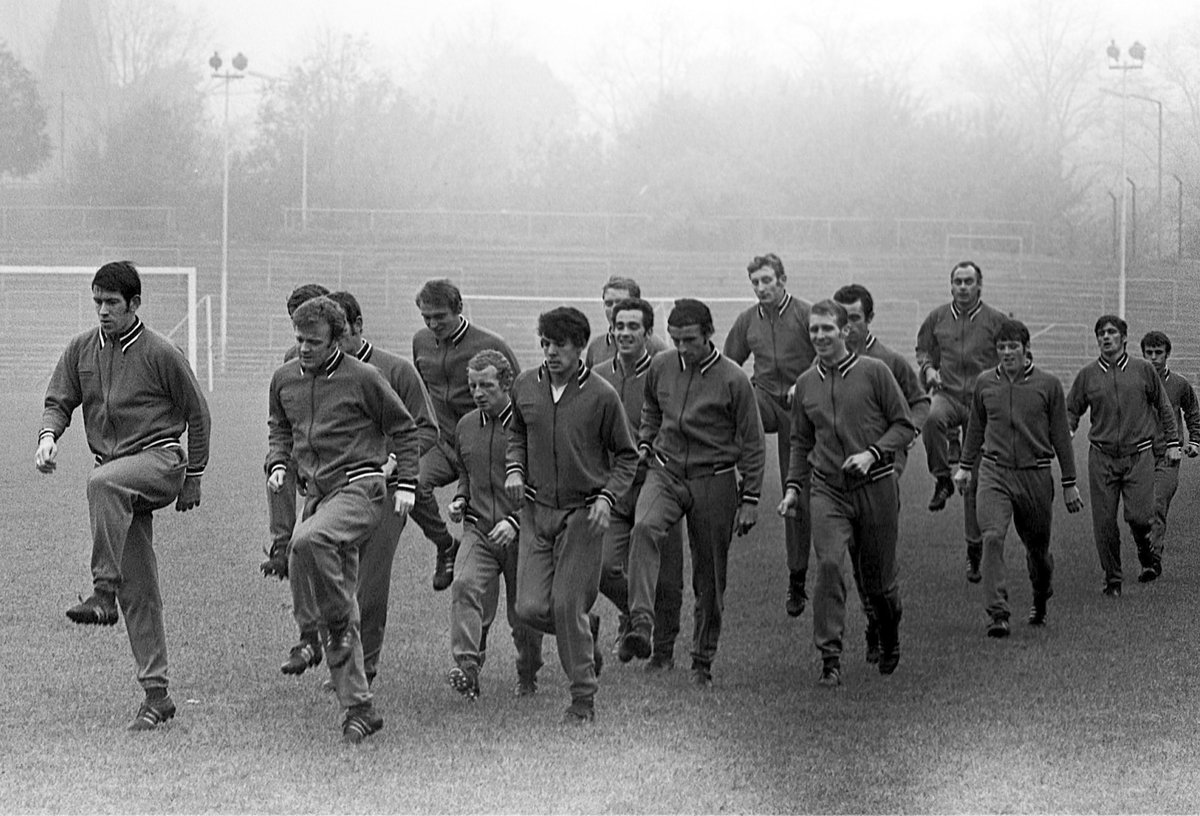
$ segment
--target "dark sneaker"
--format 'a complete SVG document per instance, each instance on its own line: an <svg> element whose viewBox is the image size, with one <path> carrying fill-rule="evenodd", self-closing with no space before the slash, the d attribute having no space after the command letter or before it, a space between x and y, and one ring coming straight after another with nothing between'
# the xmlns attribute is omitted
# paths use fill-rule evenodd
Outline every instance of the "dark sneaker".
<svg viewBox="0 0 1200 816"><path fill-rule="evenodd" d="M176 708L169 695L155 700L146 699L140 706L137 714L127 727L128 731L144 731L153 730L175 716Z"/></svg>
<svg viewBox="0 0 1200 816"><path fill-rule="evenodd" d="M1156 570L1153 566L1146 566L1148 567L1143 567L1137 579L1139 583L1147 583L1152 582L1158 578L1160 574L1160 570Z"/></svg>
<svg viewBox="0 0 1200 816"><path fill-rule="evenodd" d="M672 656L658 653L654 653L649 659L644 667L644 671L648 674L661 674L673 670L675 666L675 662Z"/></svg>
<svg viewBox="0 0 1200 816"><path fill-rule="evenodd" d="M603 652L600 643L600 620L598 614L589 613L589 624L593 641L593 650L594 674L597 679L600 677L604 662Z"/></svg>
<svg viewBox="0 0 1200 816"><path fill-rule="evenodd" d="M940 511L945 508L948 499L953 495L954 489L954 482L948 477L939 477L936 481L935 490L928 506L929 510L935 512Z"/></svg>
<svg viewBox="0 0 1200 816"><path fill-rule="evenodd" d="M309 668L319 665L323 657L322 648L319 642L305 639L291 649L288 659L280 667L281 672L288 675L301 675Z"/></svg>
<svg viewBox="0 0 1200 816"><path fill-rule="evenodd" d="M447 676L447 683L460 694L469 700L474 700L478 698L480 693L478 678L478 668L469 665L465 667L455 667L450 670Z"/></svg>
<svg viewBox="0 0 1200 816"><path fill-rule="evenodd" d="M819 685L826 688L836 688L842 685L841 677L840 664L837 660L830 660L824 662L820 676L818 680Z"/></svg>
<svg viewBox="0 0 1200 816"><path fill-rule="evenodd" d="M866 650L865 659L868 664L878 664L880 659L881 650L878 630L877 625L869 619L865 635L866 645Z"/></svg>
<svg viewBox="0 0 1200 816"><path fill-rule="evenodd" d="M454 575L454 564L460 542L456 538L450 548L438 549L436 554L435 569L432 581L433 589L437 591L442 591L448 588L452 583Z"/></svg>
<svg viewBox="0 0 1200 816"><path fill-rule="evenodd" d="M893 673L898 666L900 659L900 654L899 647L897 644L894 648L881 650L878 666L880 675L889 675Z"/></svg>
<svg viewBox="0 0 1200 816"><path fill-rule="evenodd" d="M713 684L713 679L710 667L699 664L693 663L690 674L690 682L699 689L706 689L711 688Z"/></svg>
<svg viewBox="0 0 1200 816"><path fill-rule="evenodd" d="M981 582L982 576L981 576L979 559L975 558L968 554L967 561L966 577L969 583L976 584Z"/></svg>
<svg viewBox="0 0 1200 816"><path fill-rule="evenodd" d="M343 723L343 742L353 744L361 743L366 737L379 731L383 728L383 718L376 713L371 702L350 707Z"/></svg>
<svg viewBox="0 0 1200 816"><path fill-rule="evenodd" d="M612 645L613 651L618 651L621 643L624 637L630 630L630 620L628 615L620 614L618 618L618 628Z"/></svg>
<svg viewBox="0 0 1200 816"><path fill-rule="evenodd" d="M1045 625L1047 617L1047 599L1035 597L1027 619L1027 623L1032 626L1041 626Z"/></svg>
<svg viewBox="0 0 1200 816"><path fill-rule="evenodd" d="M644 626L635 626L625 636L622 640L618 650L618 656L621 662L629 662L632 658L645 659L650 657L652 648L649 628Z"/></svg>
<svg viewBox="0 0 1200 816"><path fill-rule="evenodd" d="M85 600L80 596L80 602L67 610L66 615L69 619L78 624L110 626L115 625L118 619L118 612L115 595L98 589L90 597Z"/></svg>
<svg viewBox="0 0 1200 816"><path fill-rule="evenodd" d="M1103 595L1110 598L1120 598L1122 594L1122 585L1118 582L1112 582L1107 584L1106 584L1102 591Z"/></svg>
<svg viewBox="0 0 1200 816"><path fill-rule="evenodd" d="M270 551L267 559L260 564L260 569L264 577L275 577L281 580L287 579L289 574L288 569L287 547L273 547Z"/></svg>
<svg viewBox="0 0 1200 816"><path fill-rule="evenodd" d="M536 678L519 678L518 682L514 690L515 697L528 697L536 694L538 689Z"/></svg>
<svg viewBox="0 0 1200 816"><path fill-rule="evenodd" d="M595 717L594 710L594 705L591 699L581 699L577 700L573 700L571 704L565 711L560 722L565 725L581 725L592 723Z"/></svg>
<svg viewBox="0 0 1200 816"><path fill-rule="evenodd" d="M798 617L802 615L806 608L808 598L805 587L803 583L792 580L789 584L786 601L785 610L787 615L791 617Z"/></svg>
<svg viewBox="0 0 1200 816"><path fill-rule="evenodd" d="M1005 638L1009 636L1010 632L1009 621L1005 618L993 618L989 624L987 630L987 636L991 638Z"/></svg>

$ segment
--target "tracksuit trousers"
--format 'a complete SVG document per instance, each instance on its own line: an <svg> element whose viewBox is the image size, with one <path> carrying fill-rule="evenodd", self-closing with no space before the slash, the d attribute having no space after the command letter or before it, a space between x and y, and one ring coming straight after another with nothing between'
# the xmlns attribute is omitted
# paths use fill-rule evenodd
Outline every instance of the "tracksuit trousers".
<svg viewBox="0 0 1200 816"><path fill-rule="evenodd" d="M1050 549L1054 491L1053 475L1050 468L1007 468L984 458L978 469L978 502L979 520L983 535L982 580L987 614L993 619L1009 620L1008 594L1005 577L1004 547L1008 529L1011 523L1025 547L1027 568L1034 598L1048 599L1053 593L1052 583L1054 562Z"/></svg>
<svg viewBox="0 0 1200 816"><path fill-rule="evenodd" d="M1180 462L1168 460L1164 455L1155 458L1154 485L1154 514L1151 537L1151 548L1154 555L1161 558L1165 545L1165 534L1170 506L1178 487Z"/></svg>
<svg viewBox="0 0 1200 816"><path fill-rule="evenodd" d="M1107 586L1122 583L1120 535L1117 519L1119 502L1124 503L1124 519L1129 526L1136 545L1141 567L1153 566L1155 559L1151 539L1155 509L1155 465L1153 453L1149 450L1122 456L1112 456L1093 445L1089 447L1088 470L1094 536L1100 562Z"/></svg>
<svg viewBox="0 0 1200 816"><path fill-rule="evenodd" d="M926 452L929 473L936 478L950 478L951 470L948 455L950 434L957 436L959 426L966 429L969 418L968 407L939 391L933 394L929 416L921 432ZM977 565L982 556L982 534L977 515L977 496L978 478L973 478L970 488L964 496L964 534L969 558Z"/></svg>

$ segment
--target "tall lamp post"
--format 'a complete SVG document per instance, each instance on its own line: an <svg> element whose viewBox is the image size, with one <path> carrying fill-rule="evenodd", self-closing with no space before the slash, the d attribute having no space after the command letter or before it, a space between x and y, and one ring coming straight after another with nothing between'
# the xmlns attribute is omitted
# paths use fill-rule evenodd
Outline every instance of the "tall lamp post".
<svg viewBox="0 0 1200 816"><path fill-rule="evenodd" d="M1129 60L1123 60L1121 50L1113 40L1106 49L1110 70L1121 70L1121 96L1122 100L1121 117L1121 156L1120 181L1121 193L1120 210L1118 296L1118 316L1124 319L1126 312L1126 282L1127 278L1126 235L1127 202L1126 131L1127 81L1128 71L1142 69L1145 57L1145 47L1137 40L1128 50Z"/></svg>
<svg viewBox="0 0 1200 816"><path fill-rule="evenodd" d="M223 169L221 257L220 294L220 321L219 358L222 374L225 370L227 361L228 317L228 245L229 183L230 152L229 145L229 115L230 81L245 78L243 73L248 65L248 59L239 51L232 60L233 71L221 72L223 62L218 53L214 52L208 63L213 71L213 78L222 80L224 84Z"/></svg>
<svg viewBox="0 0 1200 816"><path fill-rule="evenodd" d="M1157 158L1156 163L1158 192L1157 199L1158 220L1161 226L1163 214L1163 104L1160 100L1136 93L1128 93L1127 97L1148 102L1155 105L1157 109ZM1162 243L1161 230L1159 228L1156 251L1156 257L1161 258L1162 252ZM1122 96L1116 92L1102 88L1100 92L1118 96Z"/></svg>

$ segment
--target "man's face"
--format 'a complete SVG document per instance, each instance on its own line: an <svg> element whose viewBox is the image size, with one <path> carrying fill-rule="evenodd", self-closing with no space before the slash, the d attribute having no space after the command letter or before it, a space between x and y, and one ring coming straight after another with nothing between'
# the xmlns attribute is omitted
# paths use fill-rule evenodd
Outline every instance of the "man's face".
<svg viewBox="0 0 1200 816"><path fill-rule="evenodd" d="M422 318L426 326L434 335L437 340L441 341L447 339L460 325L460 315L445 305L435 305L422 302L419 307Z"/></svg>
<svg viewBox="0 0 1200 816"><path fill-rule="evenodd" d="M352 355L357 353L362 344L362 321L361 318L353 323L347 323L346 330L339 340L339 344L342 350L347 353Z"/></svg>
<svg viewBox="0 0 1200 816"><path fill-rule="evenodd" d="M861 300L848 304L842 304L848 312L847 330L848 328L847 343L857 349L863 348L869 333L869 321L866 319Z"/></svg>
<svg viewBox="0 0 1200 816"><path fill-rule="evenodd" d="M675 348L687 365L692 366L697 364L709 354L711 333L704 333L699 325L693 324L684 326L668 326L668 333Z"/></svg>
<svg viewBox="0 0 1200 816"><path fill-rule="evenodd" d="M1102 355L1117 357L1124 350L1125 338L1121 333L1117 326L1111 323L1105 323L1096 333L1098 346Z"/></svg>
<svg viewBox="0 0 1200 816"><path fill-rule="evenodd" d="M819 313L811 313L809 319L809 329L810 339L815 350L821 361L828 365L834 364L846 355L846 343L849 333L849 327L839 327L835 317Z"/></svg>
<svg viewBox="0 0 1200 816"><path fill-rule="evenodd" d="M1143 348L1142 352L1145 359L1152 363L1156 370L1161 375L1165 373L1169 356L1166 346L1152 346L1148 345Z"/></svg>
<svg viewBox="0 0 1200 816"><path fill-rule="evenodd" d="M999 340L995 343L1001 369L1011 377L1015 377L1024 369L1027 359L1027 347L1021 342L1014 340Z"/></svg>
<svg viewBox="0 0 1200 816"><path fill-rule="evenodd" d="M569 375L577 370L583 349L568 340L557 342L545 337L541 337L540 342L547 368L552 375L561 376Z"/></svg>
<svg viewBox="0 0 1200 816"><path fill-rule="evenodd" d="M295 326L295 333L300 363L307 371L316 368L323 364L334 352L337 346L337 341L333 340L331 327L325 320L303 326Z"/></svg>
<svg viewBox="0 0 1200 816"><path fill-rule="evenodd" d="M644 315L640 309L626 309L618 312L614 315L612 323L618 353L628 358L636 359L641 357L646 348L647 334L644 324Z"/></svg>
<svg viewBox="0 0 1200 816"><path fill-rule="evenodd" d="M613 321L613 309L615 304L631 296L629 290L624 288L610 287L603 290L603 302L605 311L606 319L611 327Z"/></svg>
<svg viewBox="0 0 1200 816"><path fill-rule="evenodd" d="M95 307L102 331L106 336L116 337L128 330L136 320L136 311L140 303L140 298L136 296L127 301L122 293L93 286L92 290Z"/></svg>
<svg viewBox="0 0 1200 816"><path fill-rule="evenodd" d="M968 308L973 307L980 297L981 283L973 267L961 267L953 271L951 279L951 294L956 305L961 308Z"/></svg>
<svg viewBox="0 0 1200 816"><path fill-rule="evenodd" d="M468 369L468 386L473 400L476 406L493 417L505 408L509 400L508 393L500 384L500 378L495 365L489 365L481 370Z"/></svg>
<svg viewBox="0 0 1200 816"><path fill-rule="evenodd" d="M762 305L777 306L782 300L786 293L786 276L777 276L772 267L766 266L750 274L749 279L756 296Z"/></svg>

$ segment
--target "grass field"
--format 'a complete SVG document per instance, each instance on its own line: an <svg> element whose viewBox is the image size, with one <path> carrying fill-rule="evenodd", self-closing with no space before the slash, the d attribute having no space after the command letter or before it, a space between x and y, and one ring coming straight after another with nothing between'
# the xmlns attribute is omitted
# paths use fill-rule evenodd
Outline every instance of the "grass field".
<svg viewBox="0 0 1200 816"><path fill-rule="evenodd" d="M57 475L43 477L32 468L41 393L3 393L3 535L6 598L0 609L5 657L0 712L0 811L27 812L1196 812L1200 807L1197 672L1197 463L1185 461L1161 581L1145 587L1128 578L1124 599L1102 599L1088 512L1069 517L1056 496L1056 591L1047 628L1033 631L1022 622L1030 600L1022 553L1010 535L1008 558L1016 626L1007 642L986 639L980 588L964 581L960 501L938 516L925 511L931 484L918 454L902 482L903 658L896 675L885 679L863 661L862 618L855 601L849 613L843 689L831 692L815 685L819 664L811 639L811 611L796 621L783 616L784 575L780 519L767 511L752 536L734 541L723 636L710 692L689 688L686 669L655 680L610 656L603 674L594 727L566 729L557 723L568 695L550 638L538 696L515 700L512 644L502 623L494 631L480 701L468 704L447 686L449 594L431 590L432 549L410 525L397 556L389 631L376 690L386 729L359 747L342 746L336 702L320 690L324 666L295 680L277 670L295 636L285 587L257 573L266 531L261 463L265 449L266 386L220 391L213 399L213 452L200 509L185 515L165 510L156 516L156 541L166 605L176 719L157 733L131 735L122 730L141 700L123 627L98 630L68 623L63 610L90 587L84 478L90 465L79 417L67 434ZM601 599L605 643L611 643L616 613ZM676 653L685 667L690 615ZM778 480L768 475L768 504L778 497ZM1085 463L1082 433L1076 441L1077 462ZM1126 534L1125 564L1137 564Z"/></svg>

